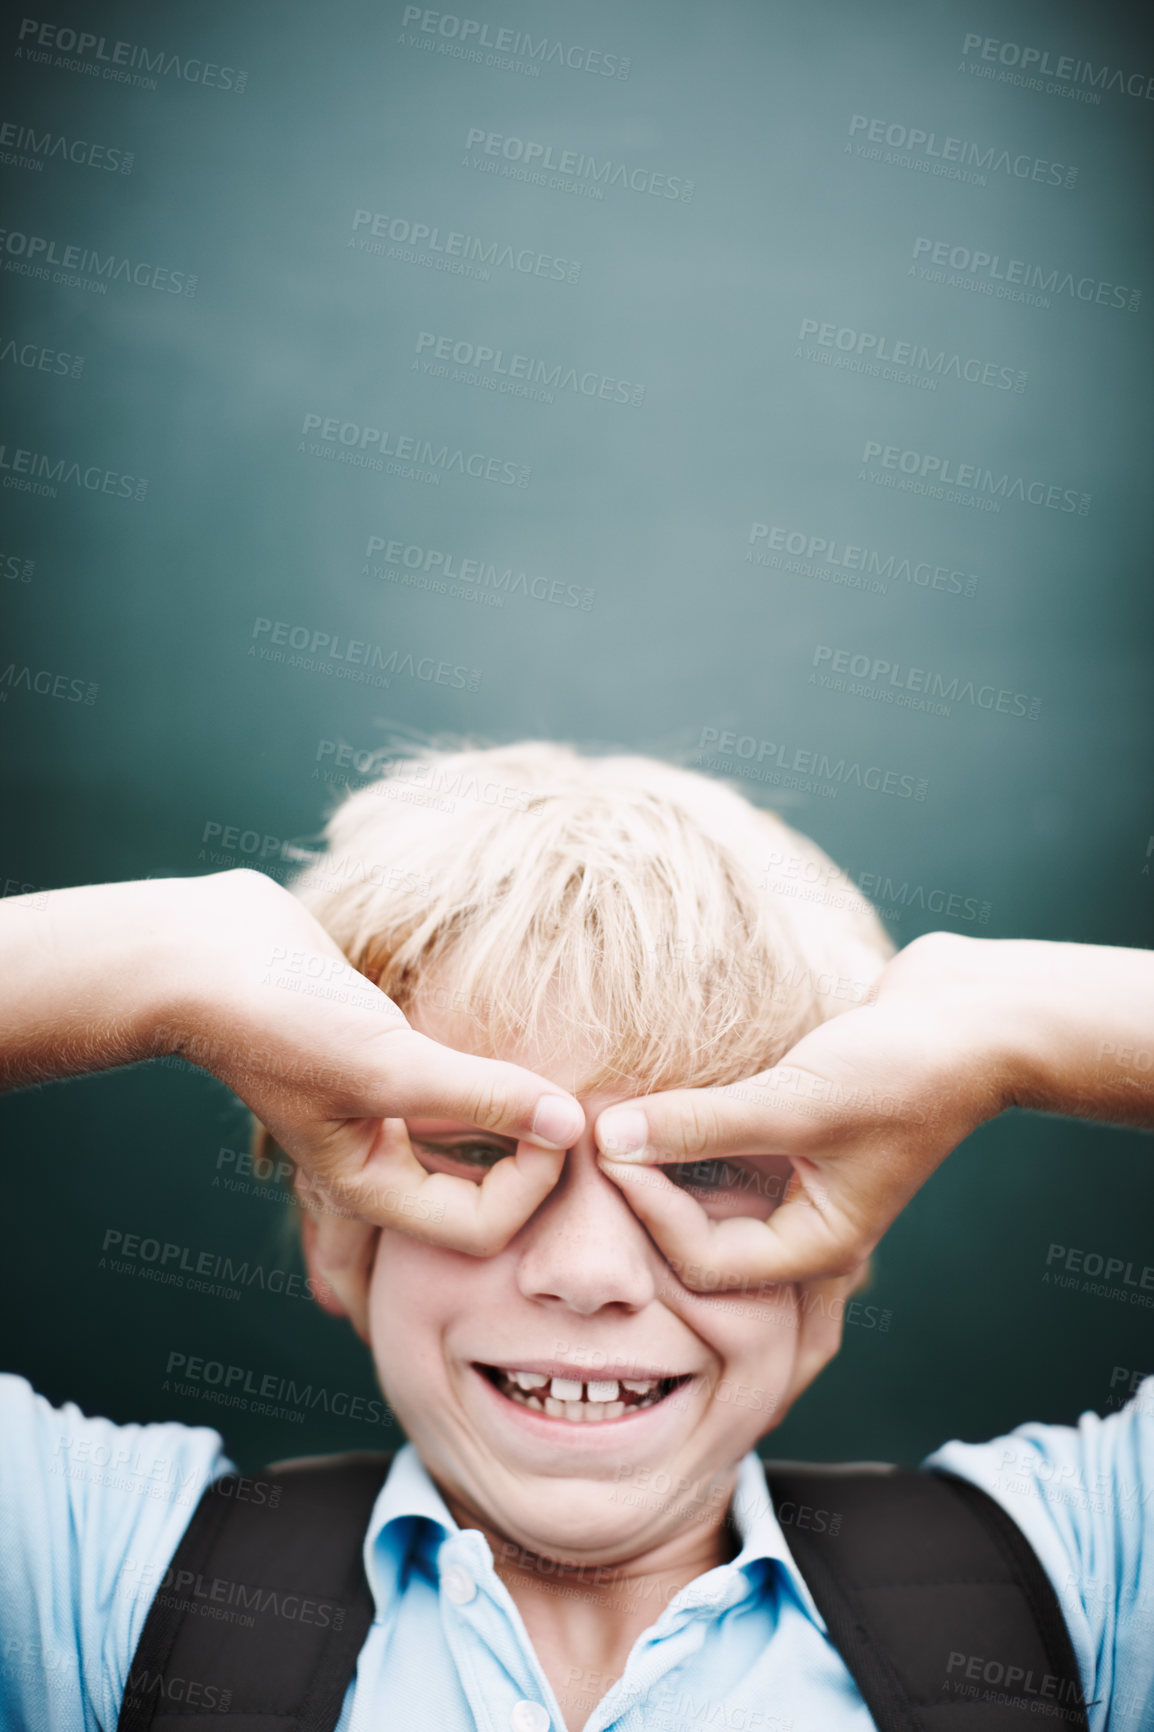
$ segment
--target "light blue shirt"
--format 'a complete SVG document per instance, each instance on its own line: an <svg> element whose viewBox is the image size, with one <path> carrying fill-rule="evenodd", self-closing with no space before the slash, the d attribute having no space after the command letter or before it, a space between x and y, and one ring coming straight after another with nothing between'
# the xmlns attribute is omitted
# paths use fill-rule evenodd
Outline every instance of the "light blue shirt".
<svg viewBox="0 0 1154 1732"><path fill-rule="evenodd" d="M67 1405L55 1410L20 1378L0 1375L0 1728L13 1732L114 1732L128 1671L151 1601L206 1483L232 1469L215 1430L171 1424L117 1426ZM874 1722L828 1636L770 1505L761 1464L752 1452L742 1461L732 1514L742 1544L739 1556L693 1581L655 1614L607 1694L591 1680L588 1732L869 1732ZM376 1501L363 1547L376 1613L343 1707L339 1732L564 1732L560 1709L481 1533L459 1529L414 1450L404 1447ZM1029 1425L987 1444L950 1443L929 1460L976 1482L1004 1505L1029 1538L1057 1591L1076 1652L1093 1732L1148 1732L1154 1724L1154 1381L1151 1377L1125 1409L1104 1419L1087 1413L1076 1427ZM953 1682L959 1699L997 1690L999 1655L968 1656ZM259 1501L263 1482L252 1480L245 1494Z"/></svg>

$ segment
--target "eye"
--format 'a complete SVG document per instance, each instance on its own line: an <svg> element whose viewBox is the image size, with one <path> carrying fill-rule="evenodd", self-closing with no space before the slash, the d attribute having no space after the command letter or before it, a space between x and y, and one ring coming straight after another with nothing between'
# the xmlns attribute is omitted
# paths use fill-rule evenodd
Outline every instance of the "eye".
<svg viewBox="0 0 1154 1732"><path fill-rule="evenodd" d="M446 1138L442 1139L409 1137L414 1152L424 1165L426 1158L470 1169L474 1173L484 1174L504 1158L515 1153L515 1144L506 1144L475 1137Z"/></svg>
<svg viewBox="0 0 1154 1732"><path fill-rule="evenodd" d="M693 1196L708 1213L714 1216L747 1215L765 1220L783 1202L794 1169L787 1157L762 1156L735 1159L703 1160L662 1165L658 1168L670 1181Z"/></svg>
<svg viewBox="0 0 1154 1732"><path fill-rule="evenodd" d="M672 1182L683 1188L712 1194L723 1192L757 1190L762 1176L755 1171L724 1160L706 1160L663 1165L659 1168Z"/></svg>

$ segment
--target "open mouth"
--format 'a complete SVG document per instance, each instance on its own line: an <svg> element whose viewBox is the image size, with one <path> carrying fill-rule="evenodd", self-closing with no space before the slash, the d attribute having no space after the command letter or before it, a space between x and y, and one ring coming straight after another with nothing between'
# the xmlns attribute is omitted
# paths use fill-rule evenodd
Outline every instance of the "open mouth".
<svg viewBox="0 0 1154 1732"><path fill-rule="evenodd" d="M582 1381L527 1371L513 1370L479 1364L475 1367L508 1400L547 1416L577 1424L617 1419L643 1408L655 1406L692 1379L690 1375L643 1379L591 1379Z"/></svg>

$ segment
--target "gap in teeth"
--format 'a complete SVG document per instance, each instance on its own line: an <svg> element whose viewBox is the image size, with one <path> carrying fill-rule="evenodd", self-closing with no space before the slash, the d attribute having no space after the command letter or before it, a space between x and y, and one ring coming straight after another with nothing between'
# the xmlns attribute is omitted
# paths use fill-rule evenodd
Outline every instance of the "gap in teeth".
<svg viewBox="0 0 1154 1732"><path fill-rule="evenodd" d="M627 1411L654 1404L661 1397L663 1380L597 1379L582 1381L523 1371L508 1372L494 1368L497 1385L508 1398L553 1417L580 1423L617 1418Z"/></svg>

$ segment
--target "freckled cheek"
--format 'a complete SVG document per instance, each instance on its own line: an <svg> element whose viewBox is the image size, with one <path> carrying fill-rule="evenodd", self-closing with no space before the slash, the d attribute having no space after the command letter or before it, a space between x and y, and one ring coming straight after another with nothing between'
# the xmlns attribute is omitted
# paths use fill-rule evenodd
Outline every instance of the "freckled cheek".
<svg viewBox="0 0 1154 1732"><path fill-rule="evenodd" d="M416 1401L435 1401L444 1397L446 1384L442 1345L446 1330L466 1306L458 1270L448 1265L459 1261L438 1247L426 1245L404 1234L385 1229L381 1232L369 1293L370 1328L374 1360L387 1396L406 1408Z"/></svg>
<svg viewBox="0 0 1154 1732"><path fill-rule="evenodd" d="M709 1348L717 1361L709 1393L711 1406L732 1437L735 1428L749 1431L751 1441L772 1425L791 1385L797 1352L799 1316L794 1288L784 1287L765 1300L754 1300L747 1296L713 1302L690 1299L673 1308Z"/></svg>

